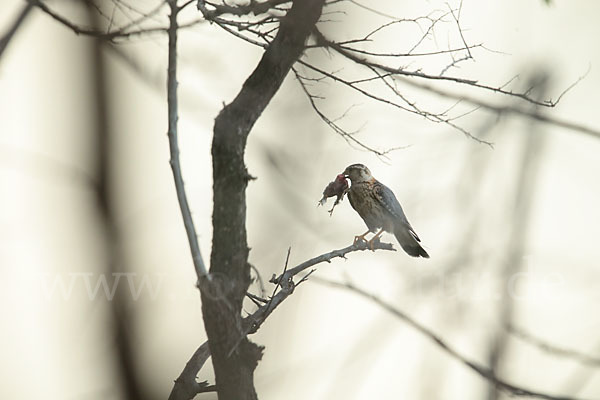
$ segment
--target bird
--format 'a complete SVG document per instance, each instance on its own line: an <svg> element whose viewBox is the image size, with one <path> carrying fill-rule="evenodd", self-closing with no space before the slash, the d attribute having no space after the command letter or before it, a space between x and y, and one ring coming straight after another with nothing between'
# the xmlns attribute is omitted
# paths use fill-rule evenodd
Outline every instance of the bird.
<svg viewBox="0 0 600 400"><path fill-rule="evenodd" d="M429 258L427 251L421 246L419 237L407 219L403 210L392 190L374 178L368 168L362 164L352 164L347 167L342 174L351 181L348 197L352 207L360 216L368 227L368 231L361 235L355 236L354 243L361 241L366 241L365 236L372 232L376 234L368 243L372 250L374 242L385 232L393 233L400 245L407 254L413 257Z"/></svg>

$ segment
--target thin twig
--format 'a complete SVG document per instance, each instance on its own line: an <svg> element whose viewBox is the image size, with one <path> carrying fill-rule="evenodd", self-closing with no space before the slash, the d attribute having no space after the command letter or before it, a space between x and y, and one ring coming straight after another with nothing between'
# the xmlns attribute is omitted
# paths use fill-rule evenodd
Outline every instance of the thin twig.
<svg viewBox="0 0 600 400"><path fill-rule="evenodd" d="M352 52L362 52L346 46L347 44L364 41L364 39L351 40L342 42L337 42L327 39L320 31L314 30L318 40L316 45L308 45L307 48L319 47L330 47L341 55L357 64L365 66L370 69L381 70L381 77L389 77L407 84L444 97L471 104L491 111L499 115L508 113L518 115L568 129L588 134L600 138L600 130L588 127L575 122L567 121L545 115L538 110L533 110L518 106L506 105L496 105L480 99L466 95L459 95L443 89L438 88L422 81L418 81L408 78L421 78L427 80L441 80L474 87L481 90L489 91L517 98L539 106L554 108L566 93L582 80L585 76L579 78L562 92L556 100L547 100L541 101L531 98L526 94L503 89L506 85L496 87L482 84L474 80L450 76L427 74L419 70L413 71L388 66L360 57ZM367 96L410 112L425 116L425 118L439 122L445 123L458 130L470 138L491 146L490 142L480 140L461 127L450 122L457 118L441 118L440 114L428 112L420 113L412 108L415 104L409 102L407 107L402 107L398 104L387 100L383 100L369 91L359 88L350 81L345 81L335 74L325 73L328 77L345 84ZM217 17L213 21L230 33L252 44L263 47L267 45L245 36L226 26L225 21ZM364 143L356 143L355 139L339 126L333 126L328 118L318 112L319 116L338 133L347 140L364 148ZM481 45L474 45L459 49L452 49L447 52L463 50L469 51L477 46L490 50ZM312 106L318 108L314 102L317 96L307 93ZM300 60L300 63L313 69L317 68ZM384 54L372 53L372 55L381 56ZM268 42L268 37L260 37ZM389 16L396 20L403 20ZM226 22L232 24L232 20ZM323 69L317 72L323 73Z"/></svg>
<svg viewBox="0 0 600 400"><path fill-rule="evenodd" d="M277 293L272 296L268 303L259 308L253 313L244 319L244 323L247 333L251 334L257 331L272 312L291 294L298 285L307 280L308 276L314 271L311 271L296 283L293 282L293 277L311 267L324 262L330 263L333 258L345 258L346 254L358 251L373 250L382 250L395 251L391 243L374 242L372 248L366 242L360 241L359 242L341 249L331 251L306 261L290 269L286 269L278 276L273 275L270 282L282 287Z"/></svg>
<svg viewBox="0 0 600 400"><path fill-rule="evenodd" d="M532 335L524 330L513 325L509 325L507 328L508 332L520 339L536 347L545 352L558 356L568 358L583 364L594 367L600 367L600 357L595 357L573 350L562 348L548 342Z"/></svg>
<svg viewBox="0 0 600 400"><path fill-rule="evenodd" d="M443 113L434 113L418 108L415 103L409 100L387 82L385 74L382 74L372 67L368 67L377 75L374 77L384 83L388 88L392 89L395 95L408 105L404 106L396 102L380 96L360 87L356 84L345 80L333 73L328 72L302 60L297 61L308 68L324 76L349 87L361 94L372 99L410 113L421 116L428 120L433 122L444 123L462 133L466 136L480 143L493 147L492 143L478 138L469 133L467 130L451 122L457 117L451 118L443 118ZM360 143L362 147L378 155L385 155L388 151L381 153L374 151ZM329 119L323 116L318 108L315 110L322 119L329 124ZM344 131L337 131L338 125L333 126L330 124L331 127L345 138ZM311 101L311 105L315 108L314 101ZM356 139L351 137L352 141L356 141Z"/></svg>
<svg viewBox="0 0 600 400"><path fill-rule="evenodd" d="M463 30L460 24L460 15L462 8L462 0L461 0L460 5L458 11L458 17L455 13L455 9L454 11L448 3L448 6L449 10L455 21L458 29L459 34L466 50L468 54L468 59L473 59L470 49L471 48L467 43L466 39L464 37Z"/></svg>
<svg viewBox="0 0 600 400"><path fill-rule="evenodd" d="M382 250L395 251L393 245L389 243L379 242L375 241L372 243L373 247L363 241L357 241L356 243L347 247L329 252L313 258L304 262L293 268L289 269L284 273L275 279L278 280L285 281L312 266L325 262L329 263L333 258L345 258L346 254L358 251L373 250ZM273 277L270 281L273 282Z"/></svg>
<svg viewBox="0 0 600 400"><path fill-rule="evenodd" d="M176 0L168 0L171 13L170 17L168 52L167 100L168 106L168 134L170 149L170 163L173 175L179 204L187 236L194 265L199 283L207 274L207 270L200 251L193 219L191 213L187 199L181 169L179 157L177 120L178 121L177 73L177 15L179 11Z"/></svg>
<svg viewBox="0 0 600 400"><path fill-rule="evenodd" d="M408 78L395 75L394 79L423 90L447 98L461 101L484 108L499 115L506 114L513 114L532 119L552 125L587 134L596 138L600 138L600 130L577 123L556 118L543 114L537 109L532 110L517 106L507 105L497 105L484 100L463 94L457 94L422 82L418 82Z"/></svg>
<svg viewBox="0 0 600 400"><path fill-rule="evenodd" d="M16 32L29 14L33 6L31 3L27 3L23 8L11 26L0 40L0 58L7 47L10 41L14 36Z"/></svg>
<svg viewBox="0 0 600 400"><path fill-rule="evenodd" d="M470 49L483 48L483 44L477 44L466 47L450 48L450 49L416 53L416 52L407 53L407 52L400 53L384 52L380 52L370 51L349 46L346 45L340 42L340 46L344 49L350 51L362 54L367 55L378 57L392 58L409 57L418 57L435 56L452 54ZM306 47L312 47L311 45Z"/></svg>
<svg viewBox="0 0 600 400"><path fill-rule="evenodd" d="M130 38L134 36L142 36L159 33L168 33L169 27L157 27L143 28L136 30L127 30L135 25L138 25L152 16L154 10L145 16L135 21L122 27L109 32L106 32L91 28L80 26L70 21L66 18L50 9L45 3L39 0L27 0L28 4L35 6L43 12L48 15L74 32L79 35L91 36L109 40ZM201 18L179 25L177 29L190 28L206 21L205 19Z"/></svg>
<svg viewBox="0 0 600 400"><path fill-rule="evenodd" d="M251 14L258 15L263 14L280 5L291 2L293 0L269 0L261 2L255 1L250 1L250 3L246 5L237 5L233 6L225 3L221 4L212 3L208 1L198 0L197 7L200 10L207 20L212 20L221 15L227 14L237 16L243 16ZM213 8L210 10L206 7L208 5Z"/></svg>
<svg viewBox="0 0 600 400"><path fill-rule="evenodd" d="M378 150L369 146L353 136L357 132L349 132L340 126L336 121L340 119L339 117L333 120L325 115L318 106L315 100L321 98L318 96L313 94L309 91L305 82L304 81L308 79L300 75L298 71L294 67L292 69L303 91L306 95L312 108L323 121L346 141L350 145L354 144L365 150L373 153L379 157L383 157L386 158L390 150ZM307 65L302 60L297 61L303 65ZM353 88L356 87L352 85Z"/></svg>
<svg viewBox="0 0 600 400"><path fill-rule="evenodd" d="M532 104L551 108L557 105L558 101L540 101L528 96L526 93L513 92L497 87L481 84L474 80L450 76L436 75L428 74L418 70L412 71L400 68L392 67L361 57L345 49L336 42L326 38L321 32L315 29L315 33L319 43L334 50L339 54L357 64L375 68L384 72L392 74L399 77L405 77L420 78L428 80L434 80L448 81L470 86L483 90L493 92L520 99Z"/></svg>

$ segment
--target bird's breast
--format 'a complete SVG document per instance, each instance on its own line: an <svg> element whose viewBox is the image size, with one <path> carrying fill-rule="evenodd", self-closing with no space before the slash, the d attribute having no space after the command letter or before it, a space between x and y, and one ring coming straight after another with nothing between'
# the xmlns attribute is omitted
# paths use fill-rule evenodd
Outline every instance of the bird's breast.
<svg viewBox="0 0 600 400"><path fill-rule="evenodd" d="M373 184L370 182L360 182L362 183L352 184L349 191L349 198L351 205L358 213L370 229L373 230L384 226L385 212L380 202L375 196Z"/></svg>

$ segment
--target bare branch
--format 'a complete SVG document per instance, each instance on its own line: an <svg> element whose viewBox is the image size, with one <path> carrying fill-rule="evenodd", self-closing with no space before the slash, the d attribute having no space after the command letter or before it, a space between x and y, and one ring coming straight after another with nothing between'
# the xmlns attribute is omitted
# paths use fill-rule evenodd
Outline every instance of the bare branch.
<svg viewBox="0 0 600 400"><path fill-rule="evenodd" d="M395 58L406 57L418 57L433 56L449 54L456 53L477 48L484 48L482 44L478 44L472 45L468 47L461 47L453 48L442 50L426 52L419 52L421 53L413 52L409 53L407 52L403 53L383 52L376 52L360 49L346 45L347 42L341 42L337 44L339 44L343 49L354 52L362 54L367 55L378 57Z"/></svg>
<svg viewBox="0 0 600 400"><path fill-rule="evenodd" d="M237 31L229 27L227 21L222 20L218 18L213 21L214 22L220 27L229 33L243 40L252 44L263 48L267 48L268 44L269 43L264 43L258 42L258 41L243 35Z"/></svg>
<svg viewBox="0 0 600 400"><path fill-rule="evenodd" d="M301 76L295 68L292 69L303 91L306 95L312 108L323 121L338 134L349 144L355 144L359 147L375 154L381 157L385 157L392 149L383 151L377 150L367 145L354 137L355 132L349 132L340 126L336 121L329 118L321 111L316 102L319 97L313 94L309 91L305 82L308 78ZM309 65L301 61L300 61L302 65Z"/></svg>
<svg viewBox="0 0 600 400"><path fill-rule="evenodd" d="M532 110L516 106L506 105L497 105L481 99L462 94L458 94L432 86L428 84L412 80L405 77L399 77L397 76L393 79L399 80L407 84L438 95L443 97L465 102L481 107L494 112L500 115L505 114L513 114L536 120L556 126L587 134L600 139L600 130L596 129L577 123L556 118L543 114L537 109Z"/></svg>
<svg viewBox="0 0 600 400"><path fill-rule="evenodd" d="M594 367L600 367L600 358L581 353L574 350L566 349L562 348L536 337L520 328L510 324L507 328L508 332L522 340L540 349L541 350L556 356L568 358L583 364Z"/></svg>
<svg viewBox="0 0 600 400"><path fill-rule="evenodd" d="M132 20L127 24L123 26L118 30L125 31L129 29L139 25L145 21L153 17L158 14L163 7L165 3L161 1L155 8L146 13L142 13L136 10L141 15L139 18ZM116 4L119 4L118 0ZM130 7L132 6L127 6Z"/></svg>
<svg viewBox="0 0 600 400"><path fill-rule="evenodd" d="M10 41L14 36L16 32L29 14L33 6L31 3L27 3L23 8L11 26L0 40L0 58L7 47Z"/></svg>
<svg viewBox="0 0 600 400"><path fill-rule="evenodd" d="M198 0L188 0L180 6L179 5L179 9L180 11L184 9L196 1Z"/></svg>
<svg viewBox="0 0 600 400"><path fill-rule="evenodd" d="M372 250L366 242L357 242L356 244L320 255L304 262L291 269L287 269L291 249L288 249L284 266L284 272L278 277L273 276L270 281L276 285L271 298L267 300L246 292L246 296L253 300L258 307L255 312L243 319L244 331L240 336L238 343L229 351L232 351L246 335L256 333L268 317L285 299L291 295L296 287L307 279L314 269L304 276L297 282L293 283L293 277L311 267L324 262L330 262L335 258L343 258L350 253L359 251ZM197 382L196 377L210 355L209 347L206 341L193 355L176 381L168 400L188 400L193 398L195 394L207 391L214 391L214 386L210 386L205 382ZM373 242L373 250L381 250L396 251L390 243Z"/></svg>
<svg viewBox="0 0 600 400"><path fill-rule="evenodd" d="M449 10L456 23L460 37L468 54L468 59L472 59L473 57L470 50L470 46L467 43L466 39L464 38L463 31L460 24L460 16L462 8L462 0L461 0L457 14L455 14L455 10L454 10L448 5Z"/></svg>
<svg viewBox="0 0 600 400"><path fill-rule="evenodd" d="M251 268L255 273L257 278L253 278L253 281L258 283L260 294L261 296L265 296L265 291L264 282L259 270L254 266L255 265L250 264Z"/></svg>
<svg viewBox="0 0 600 400"><path fill-rule="evenodd" d="M587 71L576 80L564 90L563 91L553 103L554 104L558 104L563 97L565 95L578 84L584 79L585 79L591 70L591 63L588 67Z"/></svg>
<svg viewBox="0 0 600 400"><path fill-rule="evenodd" d="M365 241L357 241L359 242L341 249L331 251L318 256L304 262L295 267L290 269L278 277L270 279L270 282L277 281L287 281L301 272L315 265L325 262L329 263L333 258L345 258L346 254L358 251L373 250L379 250L396 251L392 244L382 242L374 241L372 249Z"/></svg>
<svg viewBox="0 0 600 400"><path fill-rule="evenodd" d="M218 4L203 0L198 0L197 7L202 13L207 20L212 20L217 17L226 14L237 16L243 16L251 14L258 15L263 14L280 5L291 2L293 0L269 0L261 2L253 1L246 5L238 5L232 6L225 3L221 4ZM205 6L209 5L212 9L211 11Z"/></svg>
<svg viewBox="0 0 600 400"><path fill-rule="evenodd" d="M345 49L336 42L326 38L320 31L315 30L319 43L326 47L331 48L344 57L360 65L371 67L396 76L412 77L430 80L440 80L453 82L513 97L518 98L532 104L547 107L556 107L557 101L540 101L530 97L525 93L514 92L497 87L480 84L476 81L457 77L427 74L421 71L411 71L400 68L395 68L364 58L360 57Z"/></svg>
<svg viewBox="0 0 600 400"><path fill-rule="evenodd" d="M206 381L198 382L196 379L199 372L210 356L208 341L206 341L196 350L190 359L186 364L182 372L176 380L169 396L167 400L192 400L197 394L207 392L212 392L216 391L216 386L210 385Z"/></svg>
<svg viewBox="0 0 600 400"><path fill-rule="evenodd" d="M216 24L229 33L243 40L260 47L266 48L274 38L274 34L278 27L264 30L267 25L279 22L279 18L274 16L268 16L260 19L248 20L235 20L225 19L219 16L228 13L236 16L245 16L247 9L253 9L258 6L256 15L261 14L258 11L262 9L260 5L264 5L264 7L272 2L256 3L252 2L247 6L240 6L216 5L202 0L198 0L198 8L205 19ZM244 31L248 32L262 40L262 42L240 33ZM216 9L210 11L206 6L208 3ZM231 11L233 12L226 12L226 10Z"/></svg>
<svg viewBox="0 0 600 400"><path fill-rule="evenodd" d="M302 60L298 60L299 63L316 72L335 81L345 85L365 96L372 99L410 113L421 116L432 122L443 123L459 131L468 137L491 147L492 143L478 138L470 134L468 131L452 122L454 120L467 114L463 114L457 117L448 117L441 113L435 113L424 110L417 107L416 103L409 100L404 96L385 79L387 75L378 72L373 68L369 68L374 72L375 76L371 79L365 79L351 82L343 79L335 74L328 72ZM356 85L369 80L379 80L392 90L396 96L406 103L406 106L399 103L374 94ZM329 118L320 115L323 114L316 108L317 114L329 125ZM373 152L378 155L385 155L388 151L380 154L359 142L362 147ZM335 131L345 137L348 133L344 131L338 132L337 127L330 124Z"/></svg>
<svg viewBox="0 0 600 400"><path fill-rule="evenodd" d="M168 118L168 134L170 149L170 163L174 179L179 204L198 281L207 276L207 270L200 251L195 228L194 223L186 196L179 158L178 135L177 123L178 119L177 74L177 15L179 11L176 0L168 0L169 6L171 11L170 18L170 24L168 32L169 41L168 46L168 65L167 88Z"/></svg>
<svg viewBox="0 0 600 400"><path fill-rule="evenodd" d="M304 271L321 263L325 262L330 263L333 258L345 258L346 255L353 252L369 250L382 250L395 251L391 243L374 242L372 249L364 240L359 242L341 249L331 251L306 261L290 269L287 269L287 262L283 273L277 277L273 275L269 282L276 284L276 287L280 286L281 290L272 296L268 303L260 307L253 313L244 319L244 323L247 333L251 334L257 331L272 312L288 297L293 293L295 288L301 283L304 282L313 271L311 271L296 283L293 281L293 277Z"/></svg>
<svg viewBox="0 0 600 400"><path fill-rule="evenodd" d="M545 107L555 107L566 93L584 78L587 73L580 77L562 92L555 101L551 100L540 101L530 97L525 93L519 93L504 89L508 83L497 87L480 84L474 80L442 75L432 75L417 71L410 71L399 68L395 68L362 58L352 53L362 53L357 49L348 47L344 44L365 40L360 39L337 43L326 38L319 31L314 30L319 42L317 46L332 48L348 59L373 71L377 70L381 71L380 76L385 78L389 77L409 85L444 97L471 104L478 108L483 108L498 114L514 114L529 118L560 127L588 134L595 137L600 137L600 130L592 128L573 122L563 120L545 115L538 110L508 105L498 105L467 95L459 95L423 82L418 82L410 78L421 78L429 80L437 80L448 81L517 98L532 104ZM408 108L389 100L384 99L356 86L356 83L375 80L375 77L352 82L343 79L334 73L329 73L299 59L300 63L336 81L348 86L366 96L412 113L423 116L431 121L445 123L469 137L492 147L492 143L475 137L465 129L451 122L467 114L462 114L458 117L444 118L443 113L438 114L422 110L415 109L415 103L406 100ZM348 140L367 150L383 156L387 153L371 149L363 143L352 138L352 132L348 132L339 126L331 125L331 120L320 111L314 100L317 98L303 87L303 91L307 94L313 108L322 119L335 131ZM252 44L263 47L267 45L245 36L226 26L218 17L214 22L231 33ZM465 48L429 53L421 53L424 55L466 50ZM469 46L469 50L473 48L481 45ZM306 47L313 48L314 44ZM361 52L366 55L370 52ZM371 53L378 56L382 54Z"/></svg>
<svg viewBox="0 0 600 400"><path fill-rule="evenodd" d="M350 2L358 7L362 8L375 14L381 16L392 19L396 19L397 20L398 18L393 16L389 14L384 13L375 9L362 4L354 0L350 0Z"/></svg>
<svg viewBox="0 0 600 400"><path fill-rule="evenodd" d="M461 102L459 101L446 110L440 113L433 113L420 108L414 101L410 101L399 91L395 85L390 84L387 80L385 75L383 75L373 68L371 69L373 73L380 78L380 79L394 94L405 102L410 109L407 111L420 115L433 122L439 123L443 123L464 134L468 138L472 139L482 144L485 144L493 148L493 144L491 142L484 140L472 135L470 132L453 122L454 121L467 115L479 108L477 107L459 115L450 117L446 114Z"/></svg>
<svg viewBox="0 0 600 400"><path fill-rule="evenodd" d="M349 290L371 301L403 321L438 345L444 352L494 385L499 389L504 391L510 395L517 396L537 398L551 400L572 400L576 399L572 397L554 395L523 388L507 382L501 378L497 377L491 369L467 358L462 355L438 335L430 329L415 320L407 314L376 296L361 289L350 283L341 283L320 278L316 278L314 281L338 288Z"/></svg>
<svg viewBox="0 0 600 400"><path fill-rule="evenodd" d="M160 33L167 33L170 27L152 27L135 30L128 30L137 26L151 17L157 10L153 10L148 14L122 27L109 32L101 31L97 29L79 26L71 21L50 9L45 3L40 0L27 0L28 4L35 6L42 11L74 32L79 35L91 36L109 40L130 38L136 36L142 36ZM206 21L203 19L198 19L179 25L177 29L190 28Z"/></svg>
<svg viewBox="0 0 600 400"><path fill-rule="evenodd" d="M207 270L200 252L195 229L188 203L183 180L179 157L177 120L178 122L177 71L177 15L180 10L177 6L177 0L168 0L171 13L169 19L170 23L168 31L169 40L168 49L167 99L168 105L168 134L170 149L170 163L172 170L179 204L198 280L198 287L200 288L201 279L207 276ZM175 381L168 400L191 400L199 393L209 391L216 391L216 386L211 386L206 382L196 382L196 376L210 355L209 345L207 341L199 347L187 363L179 377Z"/></svg>

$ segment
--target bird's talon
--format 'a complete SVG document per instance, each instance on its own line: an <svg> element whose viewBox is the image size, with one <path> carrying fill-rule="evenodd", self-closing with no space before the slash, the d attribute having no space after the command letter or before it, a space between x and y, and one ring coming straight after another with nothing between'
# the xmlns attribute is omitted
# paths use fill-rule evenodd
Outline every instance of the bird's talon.
<svg viewBox="0 0 600 400"><path fill-rule="evenodd" d="M366 238L365 240L364 235L360 236L355 236L354 239L353 245L355 245L360 242L367 243Z"/></svg>

